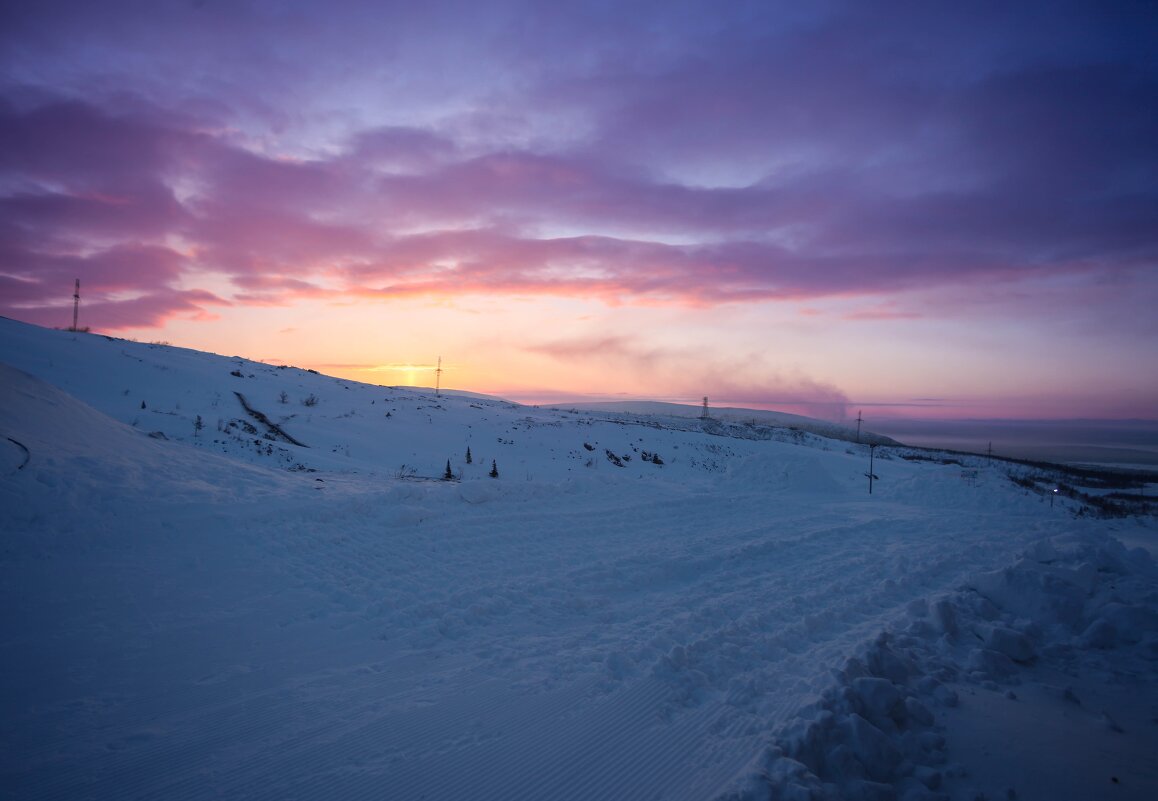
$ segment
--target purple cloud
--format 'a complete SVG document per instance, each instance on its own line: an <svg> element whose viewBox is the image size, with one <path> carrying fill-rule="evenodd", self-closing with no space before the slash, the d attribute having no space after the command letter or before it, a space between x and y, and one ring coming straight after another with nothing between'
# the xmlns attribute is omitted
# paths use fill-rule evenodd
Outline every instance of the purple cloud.
<svg viewBox="0 0 1158 801"><path fill-rule="evenodd" d="M494 4L438 3L427 6L346 2L323 14L309 3L160 4L146 12L126 3L9 7L0 23L0 195L0 312L28 319L59 303L74 276L91 286L105 326L151 325L168 314L210 314L217 303L286 303L305 297L380 297L471 292L585 296L617 303L720 303L867 296L855 319L914 318L936 307L897 309L888 298L900 291L943 292L955 303L1028 280L1103 283L1096 316L1110 324L1129 297L1153 296L1158 251L1158 44L1150 8L1107 9L1095 3L937 8L915 3L839 4L790 12L773 4L576 4L555 8L515 1ZM210 273L233 282L229 296L184 291Z"/></svg>

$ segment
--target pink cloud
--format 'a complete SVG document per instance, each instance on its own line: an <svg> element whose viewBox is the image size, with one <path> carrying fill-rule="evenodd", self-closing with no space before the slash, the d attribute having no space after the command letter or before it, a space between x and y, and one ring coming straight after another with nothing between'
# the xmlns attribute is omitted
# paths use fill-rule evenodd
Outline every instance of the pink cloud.
<svg viewBox="0 0 1158 801"><path fill-rule="evenodd" d="M173 316L201 320L214 319L214 314L209 309L214 306L230 305L230 301L201 290L180 291L166 289L148 293L126 300L109 301L100 299L92 300L82 284L82 302L80 308L79 325L101 332L113 332L159 325ZM36 306L0 306L0 313L28 322L47 327L63 328L70 325L72 313L71 288L52 299L39 298Z"/></svg>
<svg viewBox="0 0 1158 801"><path fill-rule="evenodd" d="M417 128L379 127L354 134L336 155L290 159L246 150L213 123L154 107L138 99L107 103L41 102L0 105L0 175L8 188L0 197L0 271L29 304L29 282L41 284L46 303L56 284L75 274L97 287L115 272L122 285L145 289L195 285L202 271L232 277L237 303L280 303L306 297L334 297L336 284L349 297L442 295L466 292L583 296L611 303L707 305L751 301L887 295L898 290L956 288L961 297L1035 276L1138 275L1158 257L1146 211L1125 199L1091 208L1040 198L1029 204L1000 184L964 191L883 192L871 170L859 175L835 166L754 177L748 186L713 190L658 178L646 167L607 158L594 144L553 154L512 147L472 155L442 133ZM745 87L720 88L729 74L727 64L688 84L705 101L743 97ZM881 306L851 313L850 320L911 319L915 313ZM995 79L976 102L1000 105L1021 95ZM642 108L615 118L624 126L660 125ZM654 103L665 104L663 91L642 85ZM573 235L551 234L559 227L579 231Z"/></svg>
<svg viewBox="0 0 1158 801"><path fill-rule="evenodd" d="M123 187L114 194L95 191L22 193L0 198L0 215L12 223L34 231L66 232L72 239L89 237L100 240L157 236L181 227L188 219L186 212L174 198L168 188L156 183L150 183L128 188Z"/></svg>
<svg viewBox="0 0 1158 801"><path fill-rule="evenodd" d="M12 266L6 270L8 276L41 288L41 297L49 297L66 284L71 287L74 278L81 277L88 289L104 294L126 291L146 291L165 287L180 276L186 261L184 256L170 249L156 245L126 243L83 255L44 253L31 251L11 250L3 252Z"/></svg>
<svg viewBox="0 0 1158 801"><path fill-rule="evenodd" d="M242 279L268 271L300 275L327 271L346 261L372 257L375 251L369 232L359 227L318 221L305 214L252 206L233 208L216 204L201 203L198 208L202 216L190 226L187 234L197 245L199 267L227 273Z"/></svg>
<svg viewBox="0 0 1158 801"><path fill-rule="evenodd" d="M924 315L917 312L899 309L895 303L890 302L851 311L843 315L841 319L850 320L911 320L922 319Z"/></svg>

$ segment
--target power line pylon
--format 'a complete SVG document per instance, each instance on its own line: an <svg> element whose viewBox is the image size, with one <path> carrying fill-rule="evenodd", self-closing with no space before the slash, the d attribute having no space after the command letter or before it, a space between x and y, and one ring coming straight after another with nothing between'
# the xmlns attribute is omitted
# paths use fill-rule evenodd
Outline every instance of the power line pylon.
<svg viewBox="0 0 1158 801"><path fill-rule="evenodd" d="M73 318L72 325L70 330L74 332L78 330L78 317L80 297L80 282L78 277L75 281Z"/></svg>

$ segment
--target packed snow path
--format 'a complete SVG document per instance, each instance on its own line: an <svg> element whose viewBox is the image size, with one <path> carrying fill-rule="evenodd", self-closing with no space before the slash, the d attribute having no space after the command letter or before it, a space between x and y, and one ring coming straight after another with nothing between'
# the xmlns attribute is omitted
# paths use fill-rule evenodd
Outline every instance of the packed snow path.
<svg viewBox="0 0 1158 801"><path fill-rule="evenodd" d="M126 484L98 475L68 479L70 505L51 504L60 492L37 462L8 481L6 530L31 532L10 539L3 572L6 603L19 614L6 625L5 785L16 798L215 798L568 799L709 798L742 774L779 726L831 681L828 672L908 604L979 569L997 567L1051 523L1036 503L1013 525L1008 502L998 512L953 472L911 468L889 499L836 488L817 457L786 452L776 461L811 479L791 492L780 491L755 468L690 487L593 479L560 484L319 481L309 475L274 474L276 486L247 485L240 474L235 498L221 505L217 488L182 482L166 464L183 445L151 441L127 429L117 432L158 462L150 480Z"/></svg>

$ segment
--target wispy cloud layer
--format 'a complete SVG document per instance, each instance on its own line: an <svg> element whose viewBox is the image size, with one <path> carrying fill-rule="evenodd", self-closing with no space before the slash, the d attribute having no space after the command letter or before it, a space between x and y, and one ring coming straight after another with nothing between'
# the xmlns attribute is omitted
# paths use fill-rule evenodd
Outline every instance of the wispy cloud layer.
<svg viewBox="0 0 1158 801"><path fill-rule="evenodd" d="M840 388L813 378L798 370L780 370L759 355L745 354L742 358L719 353L705 347L663 347L621 333L597 337L546 341L528 346L527 350L567 363L597 363L613 374L640 376L646 385L666 387L671 399L685 402L699 398L707 390L713 394L717 403L765 407L790 408L799 413L826 419L844 419L850 399Z"/></svg>
<svg viewBox="0 0 1158 801"><path fill-rule="evenodd" d="M0 314L58 325L75 277L83 281L90 321L113 330L215 314L225 307L479 294L594 299L612 304L686 306L860 298L844 322L919 320L1003 297L1001 314L1043 319L1060 312L1112 329L1158 296L1158 14L1149 4L1045 3L933 5L907 2L806 4L673 2L544 4L521 0L485 3L245 2L131 3L9 4L0 16ZM897 300L922 297L920 309Z"/></svg>

